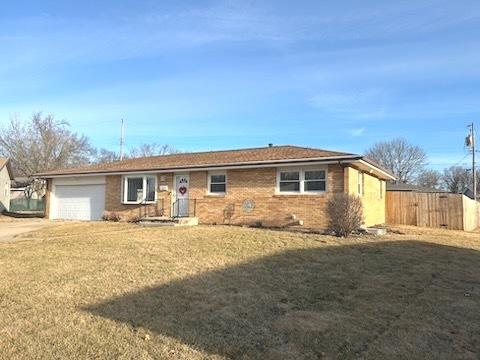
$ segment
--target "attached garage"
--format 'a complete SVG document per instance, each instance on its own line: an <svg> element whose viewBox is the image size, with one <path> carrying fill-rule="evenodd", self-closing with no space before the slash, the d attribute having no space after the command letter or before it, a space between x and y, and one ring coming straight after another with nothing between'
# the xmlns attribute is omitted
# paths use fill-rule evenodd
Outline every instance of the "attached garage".
<svg viewBox="0 0 480 360"><path fill-rule="evenodd" d="M50 208L51 219L78 220L101 220L105 207L105 177L102 176L98 177L58 178L53 180Z"/></svg>

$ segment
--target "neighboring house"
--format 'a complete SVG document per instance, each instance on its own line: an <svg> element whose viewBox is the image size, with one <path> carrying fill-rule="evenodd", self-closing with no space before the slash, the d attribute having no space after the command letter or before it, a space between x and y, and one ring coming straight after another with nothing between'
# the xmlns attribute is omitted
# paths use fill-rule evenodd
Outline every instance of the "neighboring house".
<svg viewBox="0 0 480 360"><path fill-rule="evenodd" d="M27 177L16 177L12 180L11 185L10 194L11 200L27 199L27 191L28 187L32 185L32 179ZM36 200L41 199L44 195L44 190L40 191L32 191L30 198L32 200Z"/></svg>
<svg viewBox="0 0 480 360"><path fill-rule="evenodd" d="M0 212L6 210L8 211L10 207L10 189L11 179L13 178L13 174L9 159L0 157Z"/></svg>
<svg viewBox="0 0 480 360"><path fill-rule="evenodd" d="M474 198L473 185L472 187L468 187L468 188L464 190L463 195L464 195L473 200ZM480 195L477 195L477 201L480 201Z"/></svg>
<svg viewBox="0 0 480 360"><path fill-rule="evenodd" d="M28 178L20 177L16 177L11 181L10 196L11 200L25 199L26 198L25 194L25 190L28 185L30 181Z"/></svg>
<svg viewBox="0 0 480 360"><path fill-rule="evenodd" d="M47 217L55 219L99 220L104 212L118 214L124 219L146 215L163 216L196 216L202 224L261 224L267 226L281 226L300 220L308 227L327 227L326 202L333 193L345 193L358 194L363 200L366 226L385 223L385 203L386 181L393 180L394 176L363 156L353 154L292 146L270 146L261 148L177 154L140 158L73 169L51 171L36 175L47 180Z"/></svg>
<svg viewBox="0 0 480 360"><path fill-rule="evenodd" d="M432 193L447 193L447 191L433 188L414 185L402 183L387 183L387 191L392 191L411 192Z"/></svg>

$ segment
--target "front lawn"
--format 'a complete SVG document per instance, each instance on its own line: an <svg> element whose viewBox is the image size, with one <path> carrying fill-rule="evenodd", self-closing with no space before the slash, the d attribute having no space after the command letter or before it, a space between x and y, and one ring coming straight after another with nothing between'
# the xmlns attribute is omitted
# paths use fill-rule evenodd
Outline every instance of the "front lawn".
<svg viewBox="0 0 480 360"><path fill-rule="evenodd" d="M236 227L146 228L117 223L66 223L25 235L21 242L0 245L0 357L5 359L24 358L92 358L165 359L243 358L252 359L389 358L476 359L480 351L480 234L438 230L432 231L402 228L407 234L392 234L382 238L364 237L345 240L332 237Z"/></svg>

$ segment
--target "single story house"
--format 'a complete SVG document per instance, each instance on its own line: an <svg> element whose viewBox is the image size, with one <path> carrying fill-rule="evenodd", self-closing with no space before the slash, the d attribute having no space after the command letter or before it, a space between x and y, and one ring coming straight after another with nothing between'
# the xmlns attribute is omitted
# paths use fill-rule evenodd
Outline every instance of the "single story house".
<svg viewBox="0 0 480 360"><path fill-rule="evenodd" d="M10 185L13 178L13 174L9 159L0 157L0 213L5 210L9 211L10 205Z"/></svg>
<svg viewBox="0 0 480 360"><path fill-rule="evenodd" d="M426 193L448 193L448 191L433 188L409 184L401 183L387 183L387 191L413 192Z"/></svg>
<svg viewBox="0 0 480 360"><path fill-rule="evenodd" d="M10 196L11 200L18 200L27 199L27 195L30 185L31 187L34 183L31 178L25 177L16 177L11 180ZM42 199L45 194L45 190L38 186L39 190L35 190L35 186L32 186L30 198L32 200L37 200Z"/></svg>
<svg viewBox="0 0 480 360"><path fill-rule="evenodd" d="M326 202L333 193L347 193L358 194L363 200L366 226L385 223L386 191L386 181L393 180L394 176L370 160L360 155L294 146L271 146L267 147L222 151L187 153L138 158L71 169L54 170L36 175L47 180L47 193L46 216L51 219L100 220L104 213L116 214L125 219L147 216L186 217L197 217L201 224L261 224L267 226L280 226L301 220L306 227L327 227Z"/></svg>
<svg viewBox="0 0 480 360"><path fill-rule="evenodd" d="M16 177L11 181L10 196L11 200L25 199L26 197L25 192L26 188L30 182L31 181L29 178L23 177Z"/></svg>

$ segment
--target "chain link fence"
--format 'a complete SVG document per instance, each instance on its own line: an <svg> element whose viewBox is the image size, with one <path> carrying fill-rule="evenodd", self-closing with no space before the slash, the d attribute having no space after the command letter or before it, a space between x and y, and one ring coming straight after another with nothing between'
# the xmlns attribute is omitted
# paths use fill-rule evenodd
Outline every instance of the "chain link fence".
<svg viewBox="0 0 480 360"><path fill-rule="evenodd" d="M27 199L24 198L20 199L12 199L10 202L10 212L44 212L45 210L45 201L42 197L42 199Z"/></svg>

